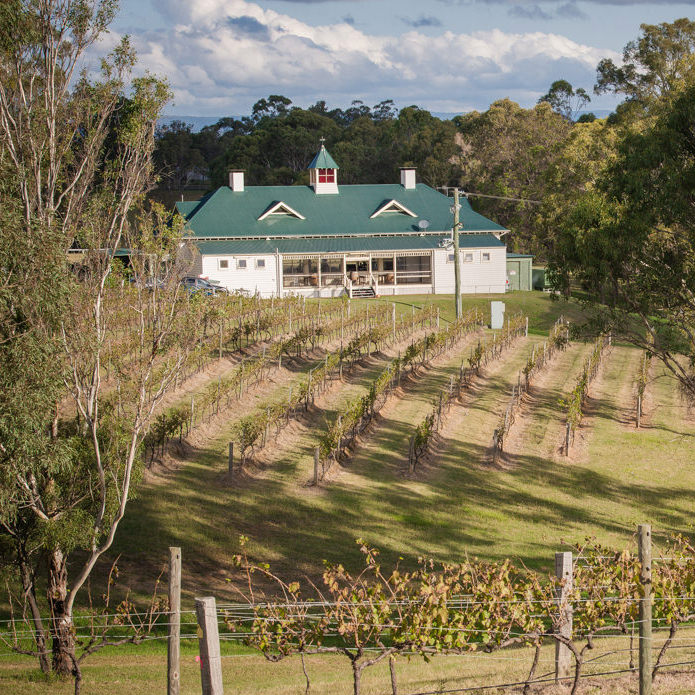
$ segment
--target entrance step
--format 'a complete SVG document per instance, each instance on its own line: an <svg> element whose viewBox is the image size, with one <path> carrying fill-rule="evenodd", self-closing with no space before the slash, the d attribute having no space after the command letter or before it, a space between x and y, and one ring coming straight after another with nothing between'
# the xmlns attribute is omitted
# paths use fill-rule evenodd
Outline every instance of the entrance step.
<svg viewBox="0 0 695 695"><path fill-rule="evenodd" d="M373 287L353 287L352 292L352 298L363 298L376 297L375 292Z"/></svg>

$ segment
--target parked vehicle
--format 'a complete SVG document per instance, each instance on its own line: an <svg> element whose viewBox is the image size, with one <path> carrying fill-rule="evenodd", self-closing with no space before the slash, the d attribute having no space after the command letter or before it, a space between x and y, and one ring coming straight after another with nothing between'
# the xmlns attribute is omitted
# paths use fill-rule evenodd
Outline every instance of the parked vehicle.
<svg viewBox="0 0 695 695"><path fill-rule="evenodd" d="M198 277L186 276L181 282L182 286L192 292L201 292L207 295L229 294L228 290L222 286L216 285L208 281Z"/></svg>

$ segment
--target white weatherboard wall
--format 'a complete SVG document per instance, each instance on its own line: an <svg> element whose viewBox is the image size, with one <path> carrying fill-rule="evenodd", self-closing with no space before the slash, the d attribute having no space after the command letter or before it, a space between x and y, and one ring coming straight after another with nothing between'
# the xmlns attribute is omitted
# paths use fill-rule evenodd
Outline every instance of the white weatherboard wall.
<svg viewBox="0 0 695 695"><path fill-rule="evenodd" d="M460 249L461 293L504 293L506 289L506 247L489 247L487 248L468 248ZM453 256L453 249L442 248L434 250L434 270L435 294L450 294L455 292L454 262L449 260L449 256ZM490 254L490 260L483 260L483 254ZM466 257L472 257L470 261L466 261Z"/></svg>
<svg viewBox="0 0 695 695"><path fill-rule="evenodd" d="M232 256L228 255L217 256L209 255L203 255L202 263L201 277L218 282L231 291L242 290L252 294L258 293L262 296L270 297L277 294L277 264L275 255ZM239 267L239 261L246 261L246 268ZM259 267L258 261L264 261L266 267ZM228 262L227 267L223 269L224 261Z"/></svg>

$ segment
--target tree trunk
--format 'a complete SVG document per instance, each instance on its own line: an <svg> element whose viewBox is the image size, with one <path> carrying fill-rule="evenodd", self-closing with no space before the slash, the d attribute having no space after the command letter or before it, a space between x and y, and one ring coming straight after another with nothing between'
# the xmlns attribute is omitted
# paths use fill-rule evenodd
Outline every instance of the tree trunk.
<svg viewBox="0 0 695 695"><path fill-rule="evenodd" d="M395 658L392 654L389 658L390 679L391 681L392 695L397 695L397 683L395 667Z"/></svg>
<svg viewBox="0 0 695 695"><path fill-rule="evenodd" d="M54 549L48 555L48 579L47 594L50 612L50 629L52 641L52 665L54 672L62 676L74 676L76 668L74 635L72 617L66 610L66 601L68 592L67 585L68 578L67 573L66 558L60 549Z"/></svg>
<svg viewBox="0 0 695 695"><path fill-rule="evenodd" d="M356 660L352 662L353 676L353 695L360 695L360 684L362 669Z"/></svg>
<svg viewBox="0 0 695 695"><path fill-rule="evenodd" d="M23 592L31 612L34 629L34 635L38 656L39 663L41 671L46 674L50 673L51 668L46 647L46 636L40 611L36 597L36 589L34 577L34 573L30 565L23 548L18 548L19 563Z"/></svg>

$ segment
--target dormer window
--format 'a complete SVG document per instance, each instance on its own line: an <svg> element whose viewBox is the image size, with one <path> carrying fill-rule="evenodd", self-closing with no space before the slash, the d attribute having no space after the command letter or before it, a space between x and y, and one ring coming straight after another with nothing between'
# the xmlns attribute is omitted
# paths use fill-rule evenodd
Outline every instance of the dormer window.
<svg viewBox="0 0 695 695"><path fill-rule="evenodd" d="M336 183L336 173L335 169L323 168L318 168L318 183Z"/></svg>

